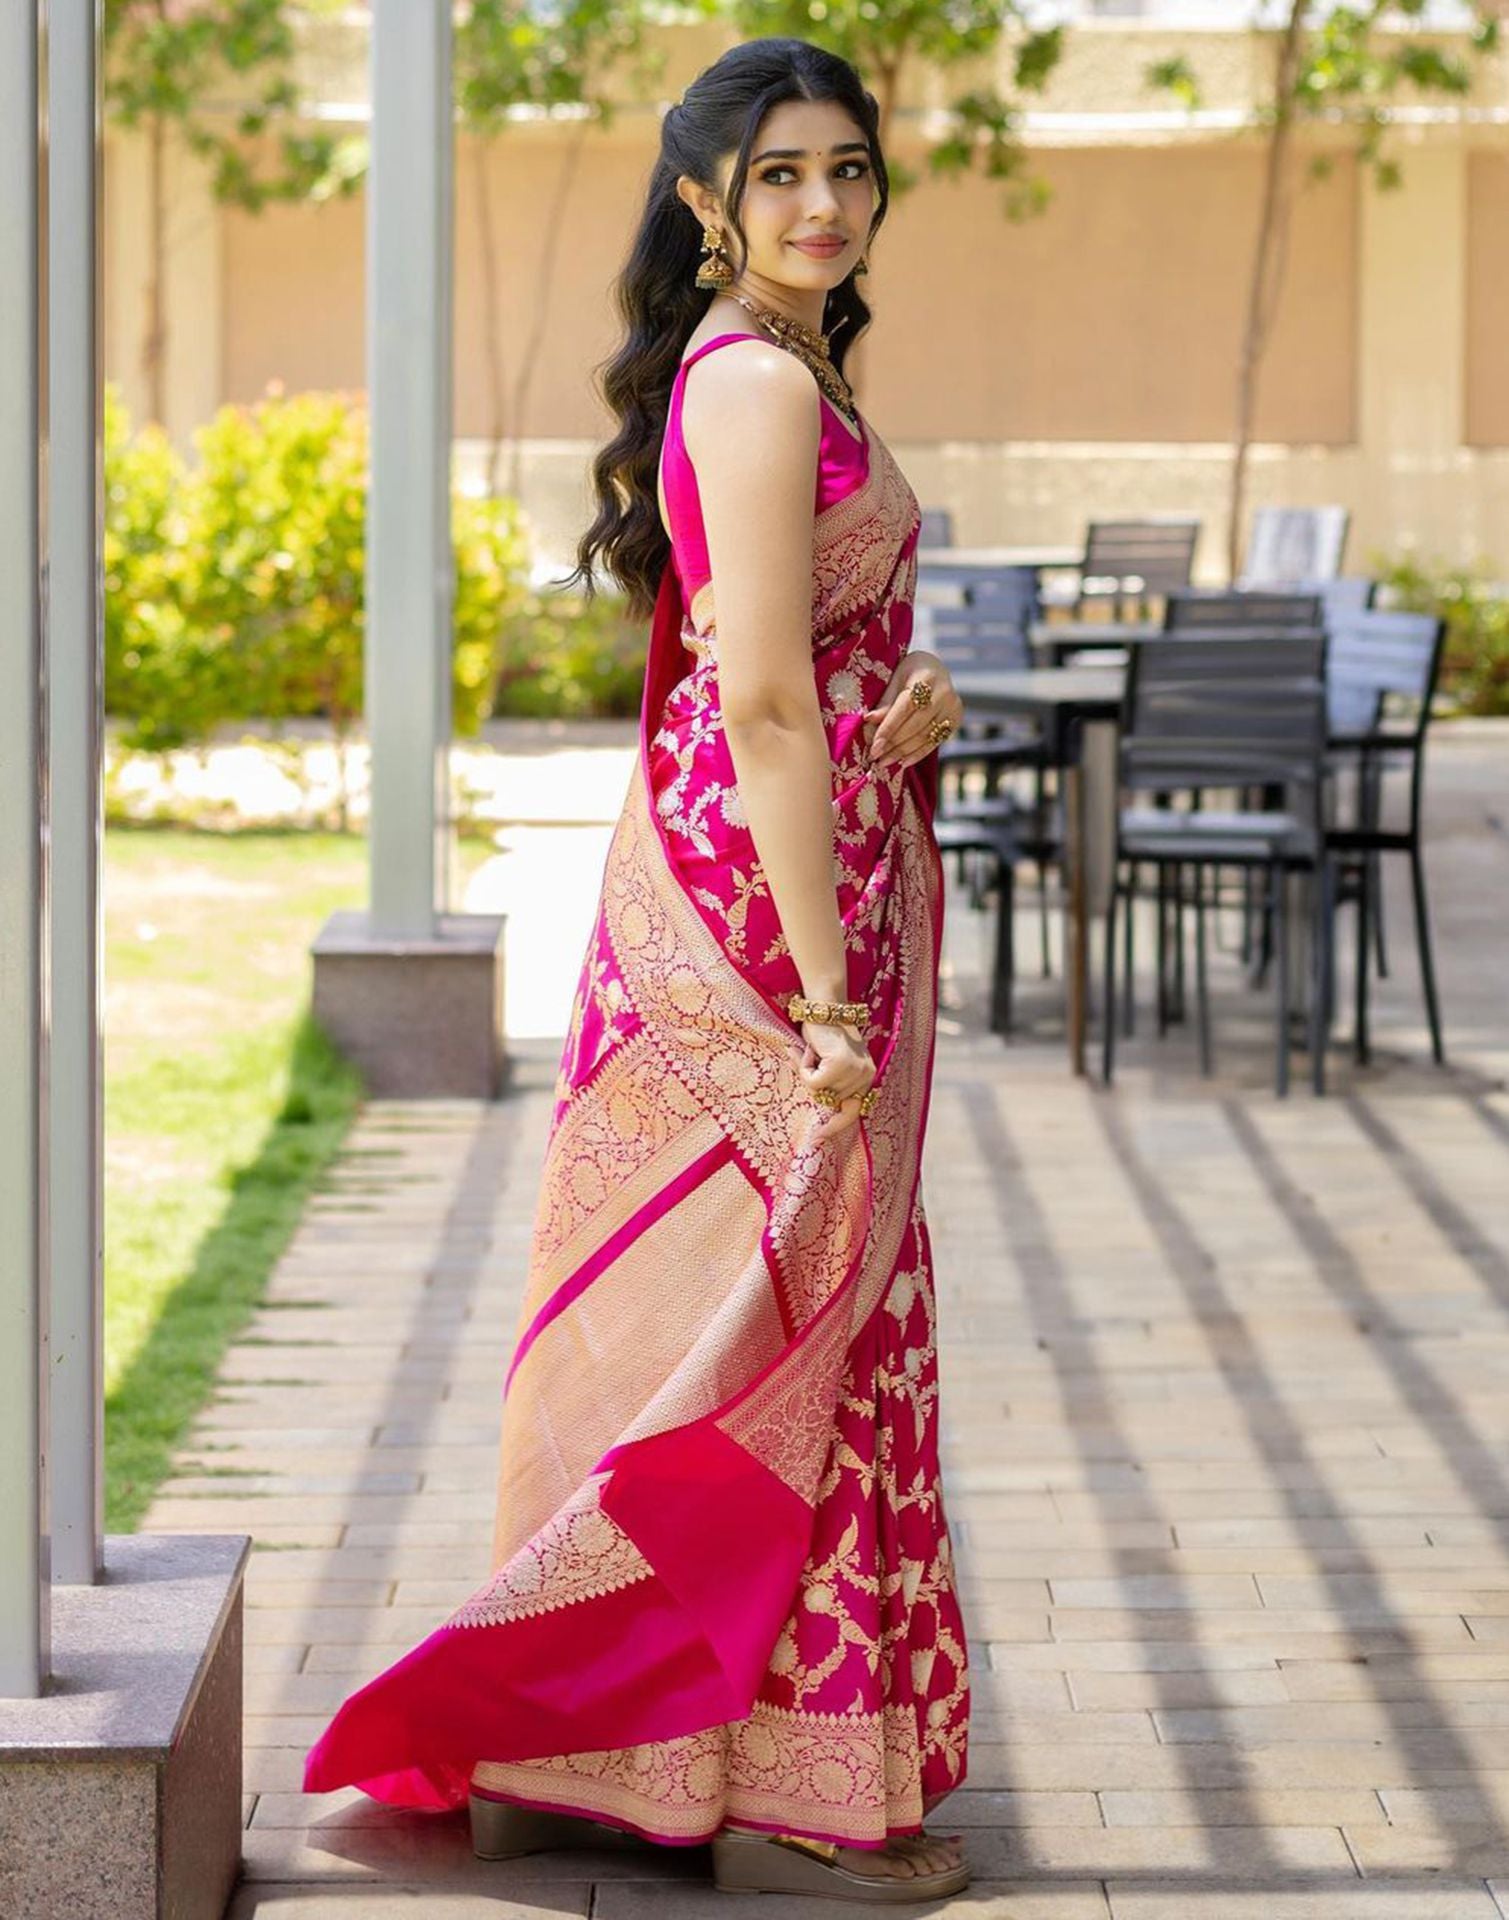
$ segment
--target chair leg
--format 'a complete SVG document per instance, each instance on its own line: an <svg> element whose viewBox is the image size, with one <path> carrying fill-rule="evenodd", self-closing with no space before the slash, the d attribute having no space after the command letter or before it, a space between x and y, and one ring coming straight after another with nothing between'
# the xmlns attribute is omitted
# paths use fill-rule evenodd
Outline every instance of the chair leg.
<svg viewBox="0 0 1509 1920"><path fill-rule="evenodd" d="M1373 895L1373 911L1374 943L1378 975L1381 980L1389 977L1385 931L1385 918L1382 863L1380 854L1368 855L1371 867L1370 883Z"/></svg>
<svg viewBox="0 0 1509 1920"><path fill-rule="evenodd" d="M1172 1019L1182 1023L1186 1015L1185 931L1184 922L1184 866L1176 865L1173 870L1172 900L1173 910L1173 990Z"/></svg>
<svg viewBox="0 0 1509 1920"><path fill-rule="evenodd" d="M1104 1084L1111 1085L1113 1073L1116 1022L1114 1017L1115 999L1116 924L1117 908L1121 890L1117 863L1114 856L1108 897L1104 935L1103 969L1102 1076ZM1131 911L1130 898L1127 903L1127 912Z"/></svg>
<svg viewBox="0 0 1509 1920"><path fill-rule="evenodd" d="M1050 918L1047 879L1047 862L1040 859L1037 863L1037 888L1039 912L1041 977L1048 980L1051 976Z"/></svg>
<svg viewBox="0 0 1509 1920"><path fill-rule="evenodd" d="M1213 1056L1209 999L1204 880L1204 869L1197 865L1193 870L1195 885L1194 916L1195 923L1197 1020L1200 1062L1202 1074L1209 1078L1213 1070Z"/></svg>
<svg viewBox="0 0 1509 1920"><path fill-rule="evenodd" d="M1169 1022L1168 963L1168 867L1160 861L1156 869L1156 912L1157 934L1155 955L1157 983L1157 1031L1160 1039L1167 1034Z"/></svg>
<svg viewBox="0 0 1509 1920"><path fill-rule="evenodd" d="M1364 855L1372 897L1372 920L1378 973L1380 980L1388 977L1381 856L1375 851ZM1380 823L1382 796L1382 770L1371 757L1365 755L1359 772L1358 803L1362 827L1375 832Z"/></svg>
<svg viewBox="0 0 1509 1920"><path fill-rule="evenodd" d="M1127 1037L1133 1036L1135 1023L1135 964L1134 941L1135 911L1139 869L1136 862L1129 864L1123 944L1123 1031Z"/></svg>
<svg viewBox="0 0 1509 1920"><path fill-rule="evenodd" d="M1279 1097L1285 1097L1289 1089L1289 1033L1290 963L1285 880L1286 874L1281 864L1270 868L1270 886L1273 909L1273 934L1277 980L1276 1091Z"/></svg>
<svg viewBox="0 0 1509 1920"><path fill-rule="evenodd" d="M1318 1097L1325 1093L1326 1051L1329 1031L1334 909L1332 862L1322 850L1313 876L1312 965L1310 1040L1312 1089Z"/></svg>
<svg viewBox="0 0 1509 1920"><path fill-rule="evenodd" d="M1357 873L1358 894L1357 900L1356 959L1354 1030L1354 1050L1358 1065L1367 1065L1370 1058L1368 1023L1368 978L1370 955L1370 923L1371 893L1369 864L1365 856L1358 864Z"/></svg>
<svg viewBox="0 0 1509 1920"><path fill-rule="evenodd" d="M1014 867L1009 859L998 856L997 865L998 906L991 997L990 1027L992 1031L1005 1035L1011 1031L1013 1012L1014 967Z"/></svg>
<svg viewBox="0 0 1509 1920"><path fill-rule="evenodd" d="M1410 849L1417 940L1423 985L1431 1036L1433 1057L1436 1064L1444 1065L1444 1049L1421 850L1416 842Z"/></svg>

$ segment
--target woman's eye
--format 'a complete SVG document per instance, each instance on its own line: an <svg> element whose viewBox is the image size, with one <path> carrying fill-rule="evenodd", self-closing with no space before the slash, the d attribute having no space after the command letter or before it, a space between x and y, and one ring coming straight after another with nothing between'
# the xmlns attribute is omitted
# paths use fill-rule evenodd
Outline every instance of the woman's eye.
<svg viewBox="0 0 1509 1920"><path fill-rule="evenodd" d="M787 175L794 175L794 170L788 167L776 167L759 176L764 183L778 185L783 183L778 176ZM868 163L860 160L852 160L840 163L839 171L848 168L854 168L858 171L849 177L855 178L864 177L869 171Z"/></svg>

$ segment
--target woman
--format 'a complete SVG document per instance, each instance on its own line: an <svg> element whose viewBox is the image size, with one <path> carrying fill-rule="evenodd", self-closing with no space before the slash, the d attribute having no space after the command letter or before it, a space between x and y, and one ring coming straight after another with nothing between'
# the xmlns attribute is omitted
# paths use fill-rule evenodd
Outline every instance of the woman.
<svg viewBox="0 0 1509 1920"><path fill-rule="evenodd" d="M888 201L875 102L849 64L799 40L767 38L730 50L668 112L641 225L618 289L628 339L606 368L604 392L623 425L594 465L600 507L572 580L600 557L652 628L637 763L610 850L563 1053L516 1349L506 1384L493 1577L432 1636L347 1701L307 1760L307 1790L353 1784L395 1805L471 1808L474 1846L488 1858L601 1839L606 1824L670 1845L712 1841L717 1884L873 1899L931 1898L968 1884L958 1837L927 1834L922 1819L964 1777L969 1681L939 1476L934 1290L919 1174L932 1064L943 878L931 824L938 743L962 708L939 660L909 650L919 515L915 495L853 402L841 365L869 311L855 282Z"/></svg>

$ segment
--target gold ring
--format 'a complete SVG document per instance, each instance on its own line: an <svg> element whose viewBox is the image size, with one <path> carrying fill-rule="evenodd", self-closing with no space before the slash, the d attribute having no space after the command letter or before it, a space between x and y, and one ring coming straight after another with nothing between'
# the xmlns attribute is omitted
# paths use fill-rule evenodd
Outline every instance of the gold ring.
<svg viewBox="0 0 1509 1920"><path fill-rule="evenodd" d="M940 743L951 735L954 729L953 722L945 716L939 715L930 722L927 731L927 738L935 745Z"/></svg>
<svg viewBox="0 0 1509 1920"><path fill-rule="evenodd" d="M912 703L919 708L925 708L931 703L933 696L933 689L927 681L919 679L912 682L909 689L909 693Z"/></svg>

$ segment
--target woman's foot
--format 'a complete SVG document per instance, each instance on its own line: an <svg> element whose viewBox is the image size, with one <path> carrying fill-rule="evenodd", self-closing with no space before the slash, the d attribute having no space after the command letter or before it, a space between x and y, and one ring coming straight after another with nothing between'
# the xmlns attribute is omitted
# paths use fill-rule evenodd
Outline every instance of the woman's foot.
<svg viewBox="0 0 1509 1920"><path fill-rule="evenodd" d="M836 1858L852 1871L870 1872L882 1877L907 1878L951 1870L963 1865L962 1835L936 1835L925 1832L918 1835L896 1836L882 1849L865 1849L839 1846Z"/></svg>
<svg viewBox="0 0 1509 1920"><path fill-rule="evenodd" d="M969 1869L962 1852L962 1835L917 1834L894 1837L884 1848L850 1847L794 1835L775 1835L727 1824L714 1844L715 1879L719 1886L755 1890L843 1894L880 1900L930 1898L961 1890L969 1882Z"/></svg>

